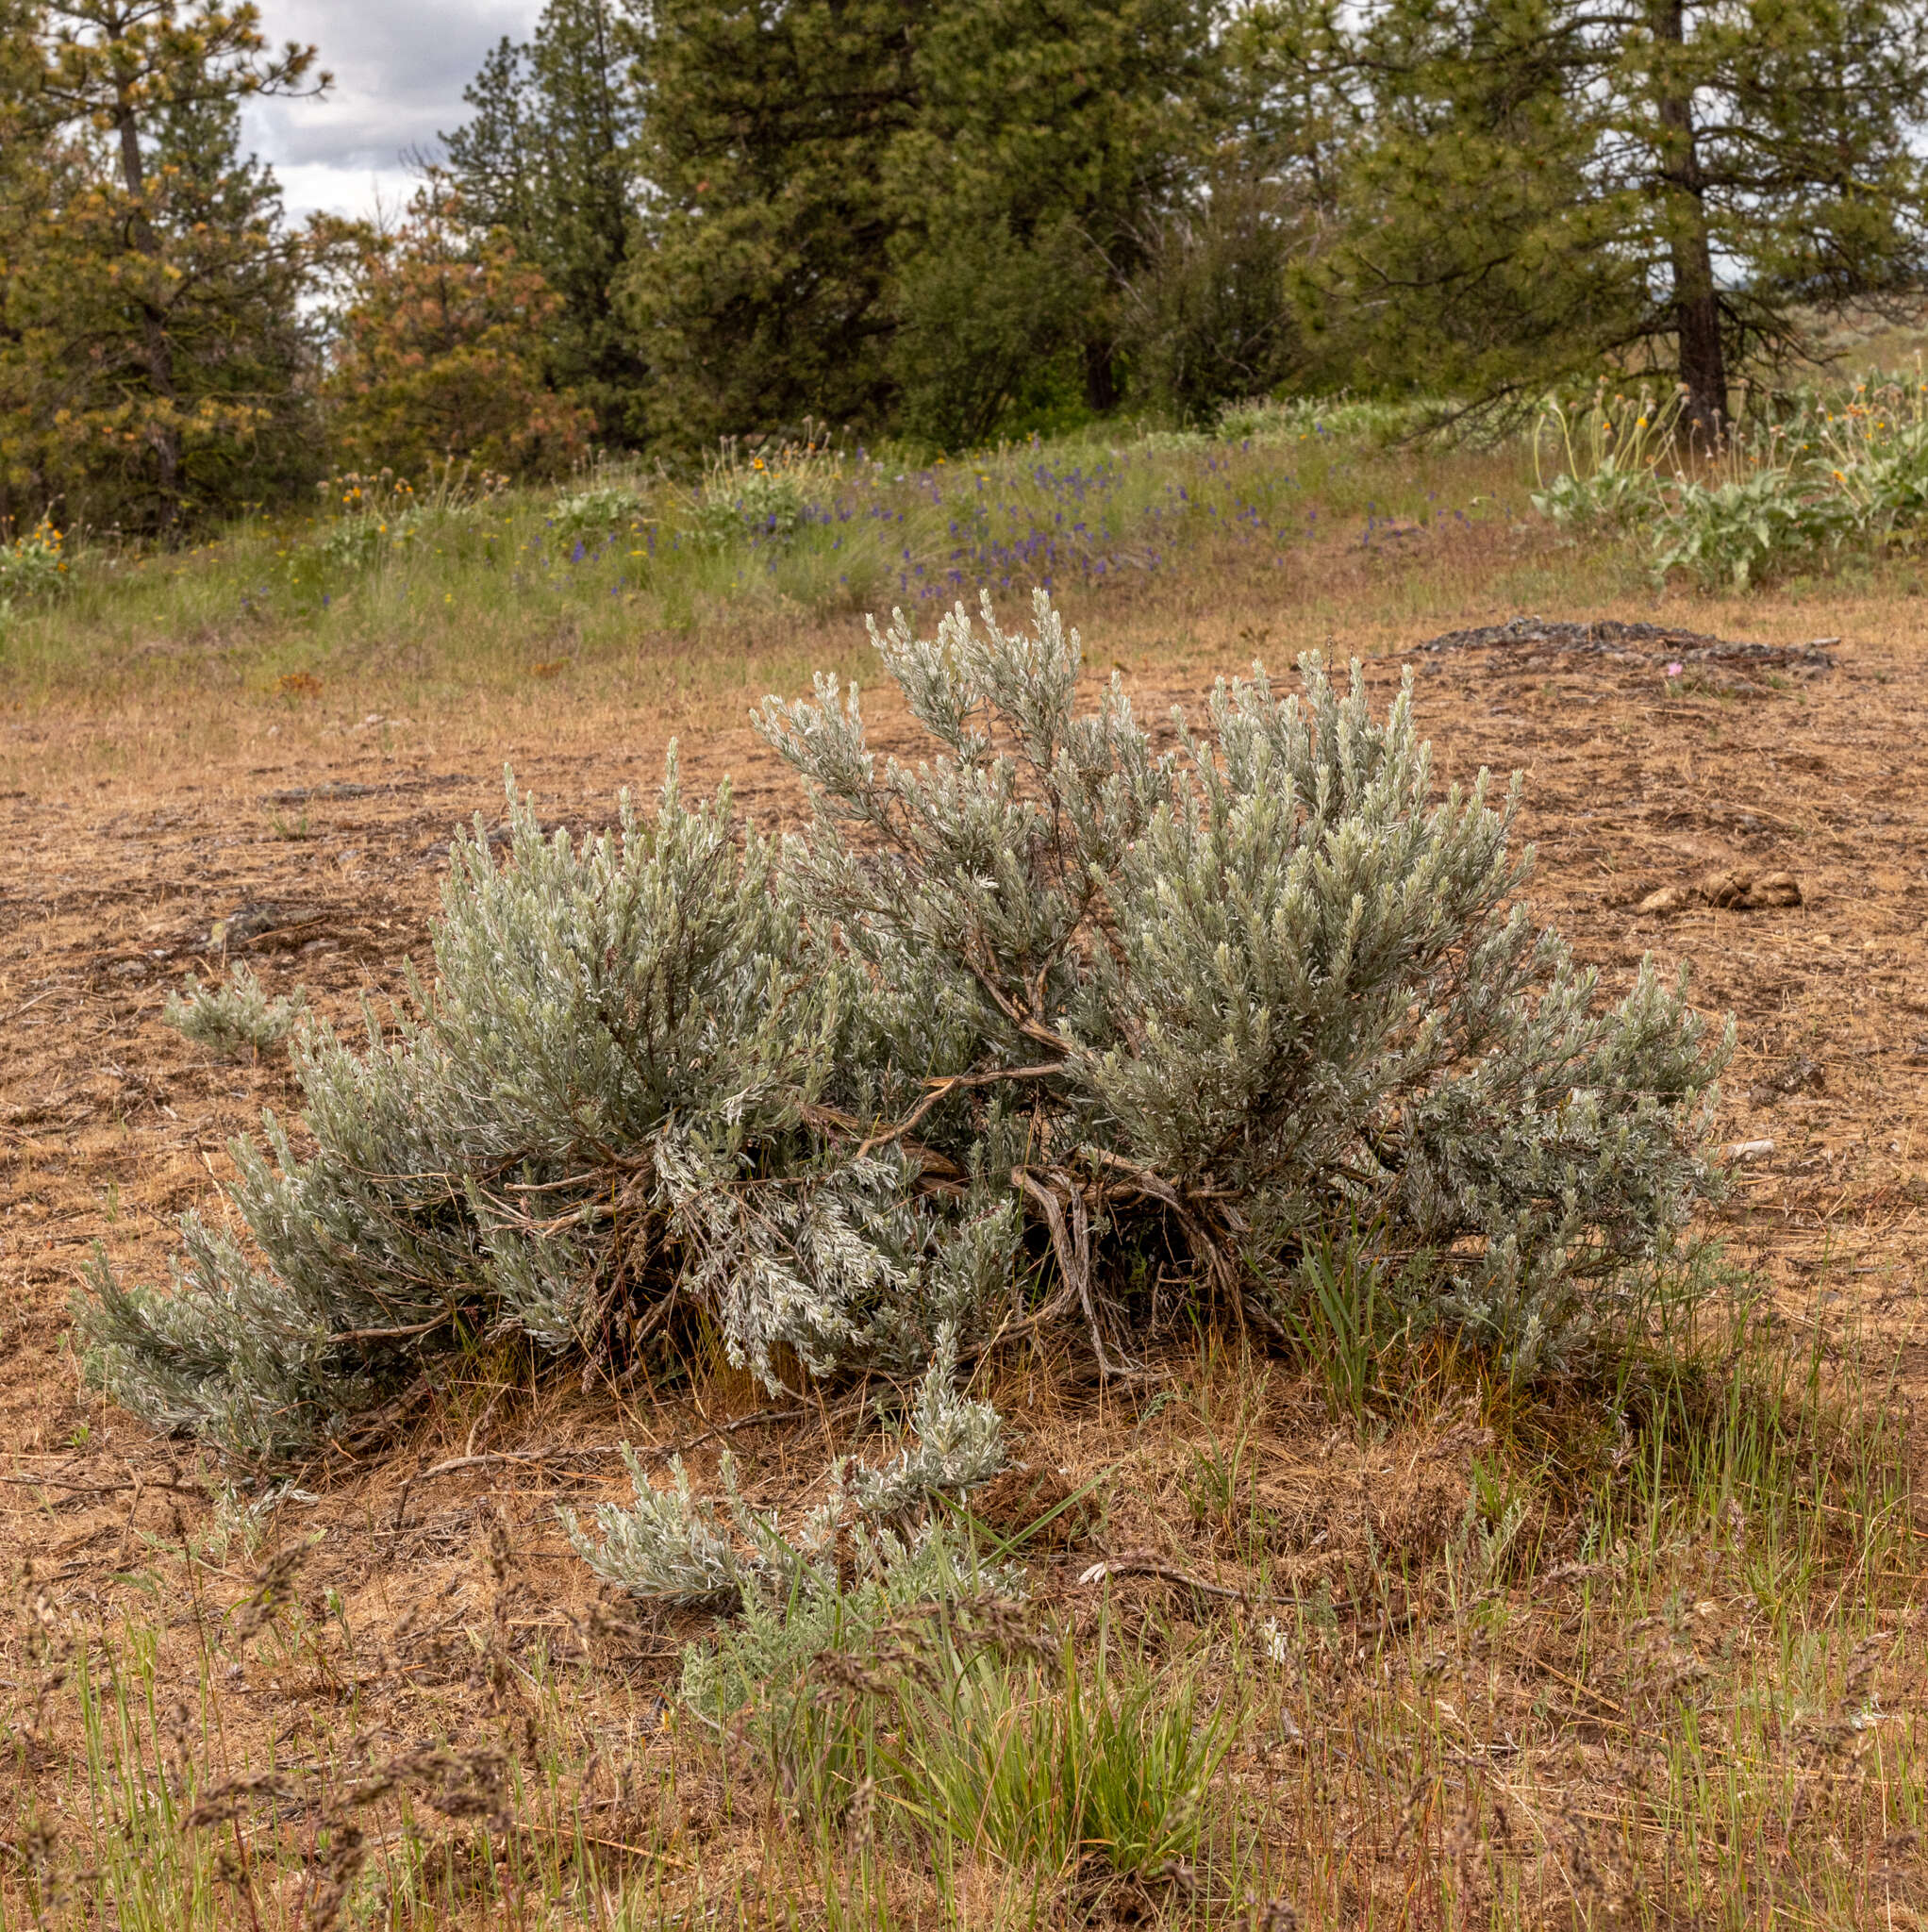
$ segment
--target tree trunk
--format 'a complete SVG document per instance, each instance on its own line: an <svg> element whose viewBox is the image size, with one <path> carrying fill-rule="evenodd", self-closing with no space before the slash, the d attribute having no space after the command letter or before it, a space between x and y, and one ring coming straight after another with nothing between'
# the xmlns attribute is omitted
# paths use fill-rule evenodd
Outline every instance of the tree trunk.
<svg viewBox="0 0 1928 1932"><path fill-rule="evenodd" d="M1719 291L1715 277L1705 204L1705 184L1697 149L1690 83L1683 72L1686 42L1685 0L1653 0L1649 17L1659 50L1657 110L1663 138L1662 181L1666 184L1679 378L1686 391L1686 417L1704 440L1714 443L1723 436L1727 416L1727 387Z"/></svg>
<svg viewBox="0 0 1928 1932"><path fill-rule="evenodd" d="M144 192L144 171L139 148L139 129L134 108L124 94L115 111L124 185L135 207L130 236L136 249L158 268L161 244L141 204ZM177 403L166 314L156 298L157 291L140 294L145 360L155 397L169 416ZM171 530L179 517L179 434L174 423L163 419L151 425L150 440L156 453L162 527Z"/></svg>
<svg viewBox="0 0 1928 1932"><path fill-rule="evenodd" d="M1086 401L1089 408L1098 414L1107 414L1117 408L1120 393L1116 376L1113 345L1108 340L1087 340L1083 352Z"/></svg>
<svg viewBox="0 0 1928 1932"><path fill-rule="evenodd" d="M1687 414L1706 439L1717 443L1724 435L1727 419L1727 386L1719 301L1705 231L1674 242L1673 262L1676 294L1679 377L1687 391Z"/></svg>

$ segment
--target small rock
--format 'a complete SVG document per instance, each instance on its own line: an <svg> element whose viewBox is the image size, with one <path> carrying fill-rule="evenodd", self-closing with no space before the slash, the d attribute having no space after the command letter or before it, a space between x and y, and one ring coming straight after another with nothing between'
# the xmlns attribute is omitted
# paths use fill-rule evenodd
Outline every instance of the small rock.
<svg viewBox="0 0 1928 1932"><path fill-rule="evenodd" d="M1667 916L1680 911L1687 902L1686 896L1677 886L1668 885L1660 888L1639 902L1636 909L1638 914L1648 916Z"/></svg>
<svg viewBox="0 0 1928 1932"><path fill-rule="evenodd" d="M1735 1143L1722 1150L1727 1159L1737 1163L1760 1159L1772 1154L1775 1143L1771 1139L1747 1141Z"/></svg>
<svg viewBox="0 0 1928 1932"><path fill-rule="evenodd" d="M1734 908L1748 905L1753 877L1752 872L1722 869L1705 874L1696 887L1702 897L1717 908Z"/></svg>
<svg viewBox="0 0 1928 1932"><path fill-rule="evenodd" d="M1798 906L1803 902L1799 881L1790 874L1778 872L1756 875L1747 869L1720 868L1704 874L1693 890L1707 904L1721 909L1758 909L1766 908Z"/></svg>

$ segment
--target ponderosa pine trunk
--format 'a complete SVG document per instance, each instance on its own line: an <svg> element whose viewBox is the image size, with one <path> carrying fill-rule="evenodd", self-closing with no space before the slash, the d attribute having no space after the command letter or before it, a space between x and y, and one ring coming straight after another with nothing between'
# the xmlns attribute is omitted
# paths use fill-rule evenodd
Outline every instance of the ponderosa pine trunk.
<svg viewBox="0 0 1928 1932"><path fill-rule="evenodd" d="M1120 394L1114 358L1114 345L1108 337L1088 339L1083 347L1084 381L1087 406L1096 414L1108 414L1118 407Z"/></svg>
<svg viewBox="0 0 1928 1932"><path fill-rule="evenodd" d="M1670 261L1679 379L1686 391L1686 416L1704 440L1717 441L1725 431L1728 391L1719 291L1715 276L1705 202L1705 183L1698 152L1690 85L1683 73L1686 43L1685 0L1654 0L1650 15L1654 36L1661 50L1656 67L1658 117L1663 136L1663 175L1668 191Z"/></svg>
<svg viewBox="0 0 1928 1932"><path fill-rule="evenodd" d="M144 177L135 109L124 88L114 112L124 186L134 207L129 240L154 272L159 267L160 243L143 206ZM155 397L170 412L177 403L166 315L151 291L139 295L144 358ZM179 517L179 437L175 425L163 419L151 425L150 440L156 454L162 527L171 530Z"/></svg>

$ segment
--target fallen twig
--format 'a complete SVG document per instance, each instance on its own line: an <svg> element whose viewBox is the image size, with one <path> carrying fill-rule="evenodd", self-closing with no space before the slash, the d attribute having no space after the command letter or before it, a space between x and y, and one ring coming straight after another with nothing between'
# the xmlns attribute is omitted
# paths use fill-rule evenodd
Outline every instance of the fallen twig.
<svg viewBox="0 0 1928 1932"><path fill-rule="evenodd" d="M1128 1551L1092 1565L1079 1574L1076 1582L1082 1587L1089 1587L1113 1576L1128 1574L1149 1574L1181 1585L1200 1593L1246 1604L1252 1600L1249 1591L1210 1583L1161 1559L1149 1551Z"/></svg>

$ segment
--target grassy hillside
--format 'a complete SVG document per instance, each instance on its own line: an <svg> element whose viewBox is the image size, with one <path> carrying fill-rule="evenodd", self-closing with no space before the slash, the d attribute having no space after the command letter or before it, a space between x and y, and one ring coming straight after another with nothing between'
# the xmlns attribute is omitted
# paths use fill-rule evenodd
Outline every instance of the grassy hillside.
<svg viewBox="0 0 1928 1932"><path fill-rule="evenodd" d="M887 453L795 448L720 461L700 483L605 467L557 490L499 489L458 469L436 479L341 476L324 490L312 514L247 519L183 553L125 551L88 532L70 539L58 591L15 597L3 645L17 696L81 699L199 688L296 702L346 683L392 694L480 687L501 691L551 676L669 679L679 695L740 675L741 652L713 647L741 639L759 654L800 625L901 606L922 612L980 590L1022 600L1039 582L1061 595L1158 604L1230 575L1273 596L1303 584L1307 558L1342 543L1382 556L1413 540L1503 528L1526 515L1532 466L1521 444L1486 454L1399 446L1409 414L1343 403L1330 409L1258 408L1229 418L1215 436L1117 431L910 465Z"/></svg>

